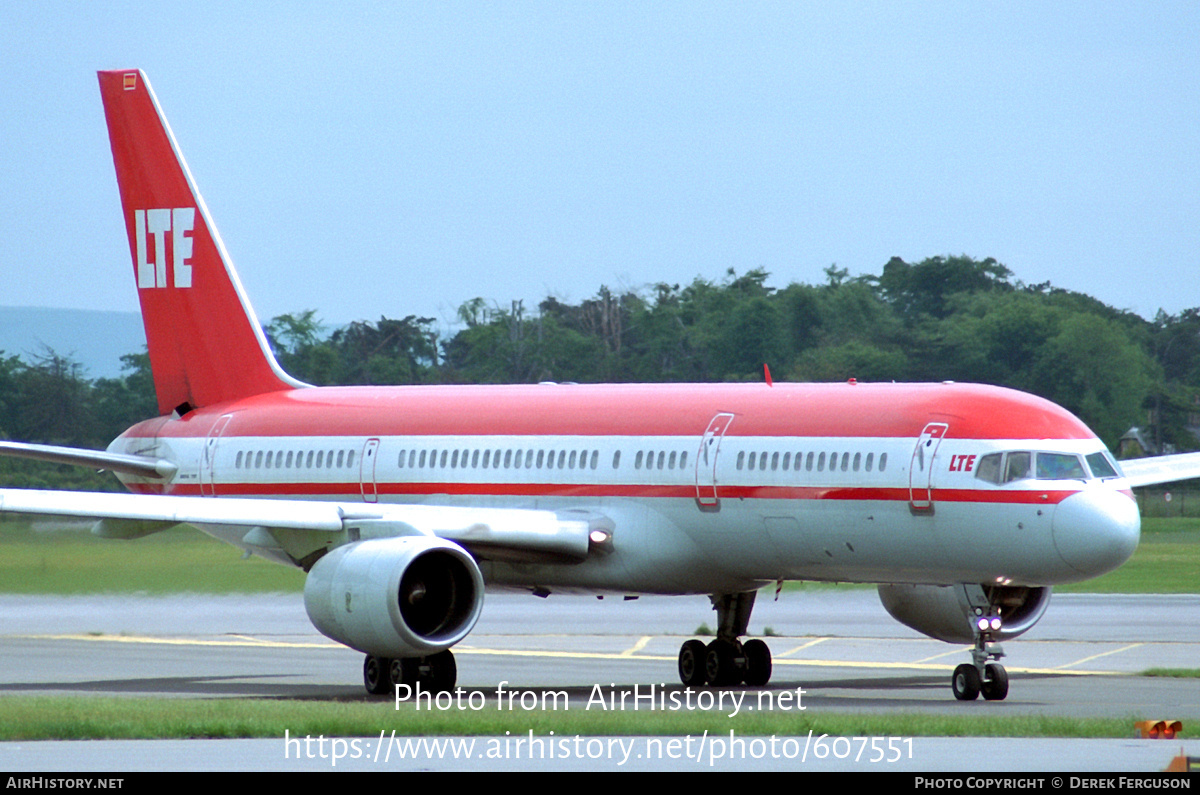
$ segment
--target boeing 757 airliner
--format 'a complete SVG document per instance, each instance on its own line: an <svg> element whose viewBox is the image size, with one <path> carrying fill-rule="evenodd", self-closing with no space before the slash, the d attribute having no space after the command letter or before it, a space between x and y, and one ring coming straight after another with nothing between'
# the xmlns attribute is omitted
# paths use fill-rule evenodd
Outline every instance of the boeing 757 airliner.
<svg viewBox="0 0 1200 795"><path fill-rule="evenodd" d="M1140 522L1132 487L1200 475L1197 455L1120 466L1083 422L1053 403L1021 392L986 385L870 383L311 387L285 374L277 364L147 79L139 70L100 72L99 77L160 414L128 429L103 452L4 442L2 453L109 468L132 495L0 490L1 511L92 517L98 535L134 539L184 522L256 555L307 571L304 599L309 617L322 634L364 653L364 683L373 694L420 682L427 691L455 687L454 647L477 623L487 588L519 589L534 594L708 594L717 613L716 639L682 643L678 660L679 679L688 686L766 685L771 676L771 653L762 639L743 640L759 588L788 580L875 583L888 613L923 634L973 647L951 678L957 699L1004 699L1009 689L1000 642L1027 631L1046 611L1053 585L1095 577L1126 562L1139 541Z"/></svg>

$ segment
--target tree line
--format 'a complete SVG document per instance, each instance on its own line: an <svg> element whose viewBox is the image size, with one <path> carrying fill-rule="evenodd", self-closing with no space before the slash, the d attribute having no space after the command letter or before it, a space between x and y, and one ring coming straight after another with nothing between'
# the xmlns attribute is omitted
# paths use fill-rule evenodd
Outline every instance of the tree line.
<svg viewBox="0 0 1200 795"><path fill-rule="evenodd" d="M1112 449L1130 426L1141 426L1150 441L1184 451L1200 447L1189 427L1200 413L1200 307L1148 320L1080 293L1042 284L1024 284L996 259L932 257L912 264L893 257L878 273L851 277L845 269L826 267L824 283L769 287L767 271L729 272L719 281L697 278L687 285L660 283L644 289L615 292L606 287L576 304L549 297L533 309L516 300L504 306L476 298L458 308L459 328L446 334L433 319L411 315L326 329L313 310L277 316L264 327L278 360L287 372L311 384L391 384L577 382L686 382L762 380L764 363L778 381L970 381L1013 387L1048 398L1080 416ZM101 448L127 426L156 412L146 354L129 354L122 378L88 380L70 360L49 352L33 361L0 357L0 433L8 438Z"/></svg>

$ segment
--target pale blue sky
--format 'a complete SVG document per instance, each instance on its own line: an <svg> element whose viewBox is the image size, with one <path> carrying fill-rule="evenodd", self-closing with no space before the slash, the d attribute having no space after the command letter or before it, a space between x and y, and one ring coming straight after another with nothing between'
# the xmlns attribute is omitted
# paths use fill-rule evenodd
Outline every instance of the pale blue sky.
<svg viewBox="0 0 1200 795"><path fill-rule="evenodd" d="M314 307L330 322L416 314L451 320L458 304L477 295L503 306L516 297L531 306L548 294L578 302L605 284L616 289L766 268L772 285L821 281L828 265L876 274L893 254L911 261L945 253L998 258L1026 282L1050 281L1147 316L1200 305L1200 9L1196 2L1126 3L298 3L28 2L0 6L0 44L9 77L0 91L0 304L135 310L136 300L95 74L98 69L141 68L147 72L261 318Z"/></svg>

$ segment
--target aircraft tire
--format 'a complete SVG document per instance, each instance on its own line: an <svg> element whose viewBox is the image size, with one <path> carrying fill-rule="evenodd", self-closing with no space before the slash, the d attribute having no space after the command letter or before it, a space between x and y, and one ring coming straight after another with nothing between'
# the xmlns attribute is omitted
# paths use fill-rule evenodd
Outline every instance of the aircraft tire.
<svg viewBox="0 0 1200 795"><path fill-rule="evenodd" d="M1003 666L995 663L990 663L985 666L985 678L981 684L981 693L986 700L1004 700L1008 694L1009 684L1008 674Z"/></svg>
<svg viewBox="0 0 1200 795"><path fill-rule="evenodd" d="M452 651L446 650L422 659L422 684L433 693L450 692L455 688L457 677L457 668L455 659Z"/></svg>
<svg viewBox="0 0 1200 795"><path fill-rule="evenodd" d="M705 644L701 641L693 639L685 642L681 645L678 660L678 669L681 682L686 686L703 686L706 682L706 660L707 652Z"/></svg>
<svg viewBox="0 0 1200 795"><path fill-rule="evenodd" d="M390 671L393 666L393 661L388 658L383 658L372 655L366 655L364 662L363 671L364 687L370 695L385 695L391 690Z"/></svg>
<svg viewBox="0 0 1200 795"><path fill-rule="evenodd" d="M713 641L706 647L705 666L706 681L711 686L725 686L736 685L741 681L743 674L737 660L737 650L733 642L718 639Z"/></svg>
<svg viewBox="0 0 1200 795"><path fill-rule="evenodd" d="M981 689L981 679L977 668L973 664L965 663L958 666L955 670L952 677L952 689L957 700L964 701L974 701L978 696Z"/></svg>
<svg viewBox="0 0 1200 795"><path fill-rule="evenodd" d="M744 676L744 683L749 686L763 686L769 682L772 672L772 658L770 650L766 643L759 639L752 639L743 644L743 652L746 660Z"/></svg>

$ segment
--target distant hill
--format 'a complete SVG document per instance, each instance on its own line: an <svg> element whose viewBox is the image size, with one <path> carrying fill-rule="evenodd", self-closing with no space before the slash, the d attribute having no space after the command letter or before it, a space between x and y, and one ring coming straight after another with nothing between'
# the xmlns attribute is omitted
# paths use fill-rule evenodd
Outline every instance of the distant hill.
<svg viewBox="0 0 1200 795"><path fill-rule="evenodd" d="M0 307L0 349L4 356L18 355L27 361L33 361L48 348L81 364L88 379L121 376L121 355L143 352L146 343L140 315L135 312L124 312L26 307Z"/></svg>

